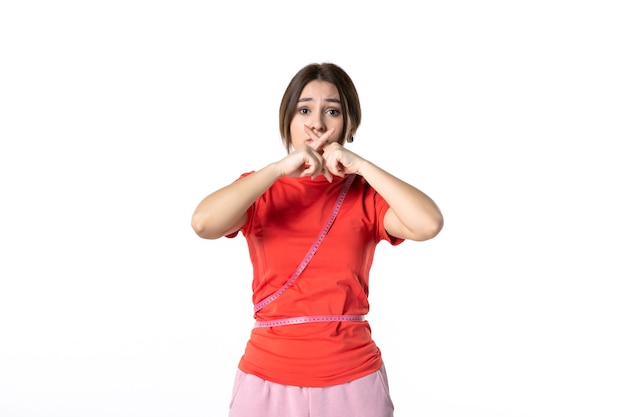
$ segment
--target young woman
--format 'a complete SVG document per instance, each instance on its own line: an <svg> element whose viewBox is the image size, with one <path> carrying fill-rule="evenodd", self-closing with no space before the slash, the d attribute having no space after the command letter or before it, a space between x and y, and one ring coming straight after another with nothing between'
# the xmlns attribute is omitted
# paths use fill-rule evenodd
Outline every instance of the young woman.
<svg viewBox="0 0 626 417"><path fill-rule="evenodd" d="M240 178L204 198L193 213L191 226L201 238L234 237L241 231L247 240L253 271L253 298L256 323L239 364L230 409L230 417L357 417L392 417L393 409L381 353L372 339L369 325L364 317L368 310L368 280L376 245L383 239L395 246L406 240L423 241L436 237L443 225L442 213L426 194L344 147L345 142L351 142L362 118L359 97L351 79L340 67L331 63L308 64L294 76L284 94L279 112L280 130L287 152L285 157L256 171L244 173Z"/></svg>

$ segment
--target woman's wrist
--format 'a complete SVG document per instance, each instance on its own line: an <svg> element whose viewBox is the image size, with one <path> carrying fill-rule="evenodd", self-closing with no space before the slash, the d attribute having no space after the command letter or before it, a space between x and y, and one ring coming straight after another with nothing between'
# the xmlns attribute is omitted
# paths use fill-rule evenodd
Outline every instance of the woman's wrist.
<svg viewBox="0 0 626 417"><path fill-rule="evenodd" d="M369 173L374 166L370 161L363 159L362 159L358 165L357 168L355 172L359 175L367 179L367 177Z"/></svg>

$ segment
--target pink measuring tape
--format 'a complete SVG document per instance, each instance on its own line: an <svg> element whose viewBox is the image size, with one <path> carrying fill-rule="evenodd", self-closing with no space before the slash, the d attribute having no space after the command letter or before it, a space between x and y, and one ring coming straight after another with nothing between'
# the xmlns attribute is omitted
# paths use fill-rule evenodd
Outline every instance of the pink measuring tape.
<svg viewBox="0 0 626 417"><path fill-rule="evenodd" d="M329 218L314 243L288 281L278 290L258 303L254 305L254 311L255 313L275 300L283 294L297 279L306 267L310 261L328 232L334 221L349 189L356 175L352 173L346 180ZM256 320L254 327L269 327L314 322L337 321L363 321L365 316L359 315L321 315L317 316L305 316L290 318L265 321Z"/></svg>

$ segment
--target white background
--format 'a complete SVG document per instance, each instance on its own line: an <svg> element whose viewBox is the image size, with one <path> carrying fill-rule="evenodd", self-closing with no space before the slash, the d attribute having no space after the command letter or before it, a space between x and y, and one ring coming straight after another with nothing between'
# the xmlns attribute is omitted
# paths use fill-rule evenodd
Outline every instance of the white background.
<svg viewBox="0 0 626 417"><path fill-rule="evenodd" d="M259 168L285 154L278 133L278 107L284 89L294 73L309 62L332 61L349 71L361 96L364 120L351 149L427 192L440 206L447 222L441 234L431 241L379 246L371 278L371 325L387 366L397 417L531 417L626 416L626 319L625 214L626 16L615 1L439 1L435 2L127 1L6 1L0 7L0 417L159 417L226 416L235 370L252 325L249 259L244 239L208 241L196 237L190 226L191 213L201 198L247 171Z"/></svg>

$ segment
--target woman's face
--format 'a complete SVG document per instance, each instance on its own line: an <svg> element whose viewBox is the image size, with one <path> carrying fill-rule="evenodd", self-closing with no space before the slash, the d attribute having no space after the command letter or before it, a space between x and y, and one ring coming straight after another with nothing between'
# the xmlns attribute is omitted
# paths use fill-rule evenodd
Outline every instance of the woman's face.
<svg viewBox="0 0 626 417"><path fill-rule="evenodd" d="M315 139L334 127L334 131L327 142L340 142L341 137L343 130L343 120L341 104L339 94L337 88L332 83L315 80L308 83L301 92L293 118L290 125L290 130L292 141L292 147L295 149L300 147L306 143L311 143ZM316 137L312 137L305 127L311 129Z"/></svg>

